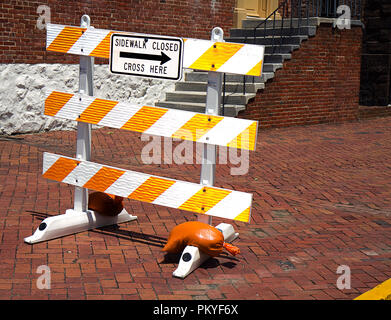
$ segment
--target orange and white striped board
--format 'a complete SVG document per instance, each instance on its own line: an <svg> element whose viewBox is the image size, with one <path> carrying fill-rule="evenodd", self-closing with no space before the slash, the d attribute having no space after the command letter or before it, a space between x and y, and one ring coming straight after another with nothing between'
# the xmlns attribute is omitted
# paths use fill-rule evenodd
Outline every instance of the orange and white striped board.
<svg viewBox="0 0 391 320"><path fill-rule="evenodd" d="M55 91L49 91L46 98L44 114L70 120L74 120L108 127L128 130L148 134L181 139L204 143L250 150L255 150L257 137L257 121L230 117L217 116L197 113L181 110L149 106L141 106L128 103L101 99L82 94L77 94Z"/></svg>
<svg viewBox="0 0 391 320"><path fill-rule="evenodd" d="M175 180L117 168L45 152L43 158L43 177L53 180L66 183L80 187L150 203L202 214L245 222L249 223L252 199L252 194L213 187L182 181Z"/></svg>
<svg viewBox="0 0 391 320"><path fill-rule="evenodd" d="M192 69L221 72L245 75L260 76L262 71L262 66L264 54L264 46L250 44L223 42L215 42L208 40L190 39L183 39L185 44L184 48L183 67ZM47 40L46 47L48 51L52 51L73 54L98 57L109 59L110 55L110 42L112 34L125 34L142 36L143 34L100 29L96 29L92 27L86 28L53 24L47 24ZM149 38L153 35L143 35Z"/></svg>

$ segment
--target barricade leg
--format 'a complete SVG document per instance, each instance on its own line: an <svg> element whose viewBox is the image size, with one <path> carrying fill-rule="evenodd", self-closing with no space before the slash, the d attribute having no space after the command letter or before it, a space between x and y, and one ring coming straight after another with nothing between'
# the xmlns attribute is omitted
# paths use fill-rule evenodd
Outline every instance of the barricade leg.
<svg viewBox="0 0 391 320"><path fill-rule="evenodd" d="M187 246L182 253L179 263L178 268L173 272L173 276L180 278L184 278L193 271L197 268L208 259L211 257L204 253L196 247L192 246ZM231 242L238 237L238 233L235 233L234 229L233 229L232 225L224 223L219 224L215 227L220 230L223 234L225 242Z"/></svg>
<svg viewBox="0 0 391 320"><path fill-rule="evenodd" d="M210 71L208 73L207 91L206 94L206 103L205 114L212 115L219 115L221 102L222 80L222 74L218 72ZM201 175L200 182L202 185L213 186L215 182L216 158L216 146L214 145L205 143L203 146L202 162L201 169ZM216 26L211 33L211 40L222 42L223 40L224 33L222 29ZM212 225L212 217L205 215L199 215L197 220Z"/></svg>
<svg viewBox="0 0 391 320"><path fill-rule="evenodd" d="M131 215L124 209L119 215L112 217L103 216L96 212L90 210L85 212L76 211L72 209L68 209L65 214L60 215L47 218L43 220L33 235L24 239L25 242L31 244L53 239L56 238L85 231L92 229L115 224L131 221L137 219L137 217Z"/></svg>
<svg viewBox="0 0 391 320"><path fill-rule="evenodd" d="M91 96L94 94L93 86L94 58L89 56L80 56L79 75L79 92ZM91 124L82 122L77 122L77 133L76 156L77 159L90 161L91 155ZM75 187L74 204L74 211L82 213L88 211L88 190L80 187ZM90 17L84 14L81 20L81 27L90 27Z"/></svg>
<svg viewBox="0 0 391 320"><path fill-rule="evenodd" d="M104 226L135 220L137 217L129 214L125 209L118 215L114 217L109 217L103 216L96 212L88 210L88 189L79 187L75 187L74 202L74 208L66 210L65 214L44 219L33 235L24 239L25 242L31 244L56 238ZM94 58L89 56L80 56L79 79L79 92L93 96L93 74ZM76 158L82 160L90 160L91 154L91 124L82 122L78 122L77 127L77 135ZM90 17L84 14L81 20L81 27L85 28L90 27Z"/></svg>
<svg viewBox="0 0 391 320"><path fill-rule="evenodd" d="M173 273L174 277L184 278L190 273L197 268L211 256L204 253L194 246L187 246L184 250L181 256L178 268ZM212 115L219 115L221 102L222 80L222 74L217 72L210 71L208 74L208 78L206 104L206 108L205 113ZM216 158L216 145L204 144L203 148L201 172L201 177L200 182L202 185L213 186L215 182ZM233 226L228 224L223 223L215 227L223 232L225 241L232 241L237 238L239 234L234 232ZM210 40L222 42L224 34L222 28L213 28ZM212 225L212 217L207 215L202 214L198 216L198 221Z"/></svg>

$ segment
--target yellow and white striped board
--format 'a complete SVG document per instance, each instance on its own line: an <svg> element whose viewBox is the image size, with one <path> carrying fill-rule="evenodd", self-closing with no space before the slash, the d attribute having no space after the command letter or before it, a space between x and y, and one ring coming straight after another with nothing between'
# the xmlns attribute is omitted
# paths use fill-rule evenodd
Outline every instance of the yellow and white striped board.
<svg viewBox="0 0 391 320"><path fill-rule="evenodd" d="M174 109L149 106L141 106L128 103L101 99L82 94L77 94L55 91L49 91L46 98L44 114L49 116L78 121L148 134L181 139L204 143L250 150L255 150L257 135L258 121L228 117L209 115Z"/></svg>
<svg viewBox="0 0 391 320"><path fill-rule="evenodd" d="M192 69L221 72L245 75L260 76L262 71L262 66L264 54L264 46L248 44L223 42L215 42L207 40L189 39L184 39L184 56L183 67ZM142 34L91 28L86 28L53 24L47 24L47 40L46 47L48 51L52 51L73 54L98 57L109 59L110 53L110 44L111 34L118 33L133 35L144 35Z"/></svg>
<svg viewBox="0 0 391 320"><path fill-rule="evenodd" d="M117 168L45 152L43 160L43 177L72 185L136 200L202 214L245 222L249 223L252 199L252 194L213 187L204 186L199 184L175 180Z"/></svg>
<svg viewBox="0 0 391 320"><path fill-rule="evenodd" d="M239 43L221 42L215 42L206 40L192 39L184 39L184 53L183 64L184 68L228 73L255 76L260 76L262 71L264 48L263 46Z"/></svg>

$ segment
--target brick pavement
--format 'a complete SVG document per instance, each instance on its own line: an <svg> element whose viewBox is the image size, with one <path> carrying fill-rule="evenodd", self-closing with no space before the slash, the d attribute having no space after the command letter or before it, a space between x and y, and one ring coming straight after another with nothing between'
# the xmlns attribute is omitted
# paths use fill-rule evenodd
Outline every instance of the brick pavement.
<svg viewBox="0 0 391 320"><path fill-rule="evenodd" d="M47 151L70 156L75 155L75 132L54 132L0 138L0 208L0 299L264 299L352 299L391 277L391 126L389 117L357 122L264 130L258 134L257 152L250 154L250 170L247 176L230 176L228 169L236 165L217 165L216 186L251 192L254 196L251 224L233 223L241 237L234 243L241 248L241 255L232 257L225 254L210 260L183 280L171 277L176 268L178 256L165 256L161 250L171 229L178 224L197 217L190 213L125 199L125 208L139 217L136 221L89 231L30 246L22 241L24 237L31 235L45 217L64 213L66 209L72 207L73 187L41 178L42 152ZM142 147L146 145L137 134L104 128L93 131L93 161L120 167L189 181L198 182L200 165L143 165L140 156ZM51 290L37 290L36 282L39 276L35 271L39 265L48 265L51 270ZM339 265L348 265L351 271L351 289L339 290L336 285ZM216 224L225 220L214 218Z"/></svg>

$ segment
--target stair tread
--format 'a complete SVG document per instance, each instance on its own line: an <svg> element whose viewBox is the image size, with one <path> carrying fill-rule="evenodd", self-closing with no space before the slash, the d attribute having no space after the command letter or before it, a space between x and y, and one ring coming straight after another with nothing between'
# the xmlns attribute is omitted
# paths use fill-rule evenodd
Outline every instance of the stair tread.
<svg viewBox="0 0 391 320"><path fill-rule="evenodd" d="M281 67L284 65L281 63L277 63L269 62L265 63L265 61L263 64L264 66L267 65L279 66Z"/></svg>
<svg viewBox="0 0 391 320"><path fill-rule="evenodd" d="M305 28L312 29L317 27L313 25L300 25L300 27L299 27L292 25L292 28L289 23L285 23L285 21L284 20L284 24L281 29L281 24L276 24L275 27L267 25L265 29L263 24L257 28L255 29L258 30L264 30L268 31L272 30L289 29L294 29ZM243 28L231 28L230 31L232 30L235 31L239 30L252 31L256 28L255 27L249 28L245 28L241 27Z"/></svg>
<svg viewBox="0 0 391 320"><path fill-rule="evenodd" d="M186 81L176 85L175 92L185 91L188 92L205 92L207 87L207 81L201 81L197 82L193 81ZM243 92L244 87L243 82L225 82L225 89L226 93ZM253 93L255 94L258 89L264 88L264 82L256 83L252 83L246 82L245 89L246 93Z"/></svg>
<svg viewBox="0 0 391 320"><path fill-rule="evenodd" d="M282 37L278 35L273 35L275 36L256 36L255 39L276 39ZM306 35L291 35L287 36L281 36L284 38L307 38L310 36ZM245 39L246 37L246 36L237 36L233 37L225 38L226 43L227 42L231 42L231 40L241 39ZM254 39L254 37L247 36L247 37L247 39ZM284 45L288 45L290 44L286 44ZM234 42L233 40L232 42Z"/></svg>
<svg viewBox="0 0 391 320"><path fill-rule="evenodd" d="M168 109L172 109L199 113L205 113L205 104L200 104L194 103L190 104L180 103L174 103L172 102L168 103L162 102L160 102L154 105L161 107L164 107ZM225 104L224 107L224 116L231 117L236 117L239 111L245 109L245 105L229 105ZM222 109L221 107L221 111L222 113Z"/></svg>
<svg viewBox="0 0 391 320"><path fill-rule="evenodd" d="M171 92L167 92L167 94L178 94L193 95L206 96L206 91L176 91L178 90ZM243 92L239 93L230 93L230 96L243 96ZM248 95L252 95L254 94L250 94L246 93L246 97Z"/></svg>
<svg viewBox="0 0 391 320"><path fill-rule="evenodd" d="M207 81L207 75L206 75L200 79L197 79L197 77L202 76L204 75L202 73L198 73L188 77L187 76L184 82L188 82L191 81L197 83L206 83ZM263 74L264 75L265 73L265 76L272 75L272 71L266 71L262 73L262 76L254 77L254 84L258 85L264 83L265 81ZM242 80L233 79L229 76L234 76L243 77L242 75L238 75L226 74L227 75L226 80L226 84L230 84L230 85L242 83L244 81ZM252 84L252 79L247 78L246 83L248 84ZM249 77L251 76L246 76ZM187 79L190 78L192 79Z"/></svg>
<svg viewBox="0 0 391 320"><path fill-rule="evenodd" d="M155 103L155 106L160 105L158 106L162 106L164 104L170 104L181 105L190 106L205 107L206 104L205 103L197 102L188 102L170 101L159 101ZM227 107L231 107L242 106L241 104L226 104L223 106Z"/></svg>
<svg viewBox="0 0 391 320"><path fill-rule="evenodd" d="M274 77L274 71L268 70L266 71L262 71L262 75L257 77L250 76L246 76L246 84L253 84L253 80L256 87L264 86L265 82L269 79ZM207 72L201 71L194 71L187 73L184 78L184 82L205 83L207 82ZM241 75L226 74L226 83L231 85L236 84L243 84L243 76ZM265 63L263 64L267 66L269 64Z"/></svg>
<svg viewBox="0 0 391 320"><path fill-rule="evenodd" d="M196 84L203 83L207 83L207 81L198 81L190 80L186 80L182 83ZM231 85L236 84L242 84L242 82L234 81L229 81L229 82ZM253 84L248 82L247 82L247 84ZM227 80L226 82L228 82ZM258 84L260 84L259 82Z"/></svg>
<svg viewBox="0 0 391 320"><path fill-rule="evenodd" d="M209 71L195 70L187 73L202 74L207 74L208 72ZM273 72L262 72L262 74L267 74L267 73L271 74ZM257 78L259 77L254 77Z"/></svg>
<svg viewBox="0 0 391 320"><path fill-rule="evenodd" d="M203 84L207 84L207 80L203 81L187 80L181 83L185 83L190 85L194 84L195 85ZM237 82L239 81L227 81L226 79L226 84L229 85L233 86L236 85L243 85L243 81ZM257 82L253 83L248 81L246 81L246 85L253 85L257 86L264 84L264 82Z"/></svg>

